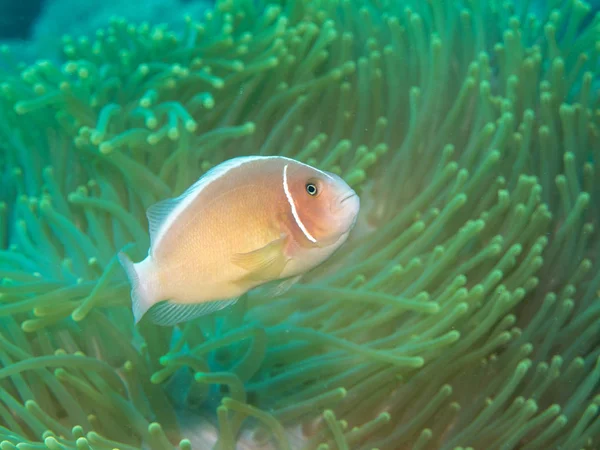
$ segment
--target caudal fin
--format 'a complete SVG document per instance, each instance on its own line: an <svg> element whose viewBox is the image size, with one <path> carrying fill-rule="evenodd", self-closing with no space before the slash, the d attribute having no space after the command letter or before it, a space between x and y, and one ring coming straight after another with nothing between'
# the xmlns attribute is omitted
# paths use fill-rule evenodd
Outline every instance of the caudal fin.
<svg viewBox="0 0 600 450"><path fill-rule="evenodd" d="M132 309L136 325L140 321L144 314L148 311L155 301L156 294L148 283L152 278L145 276L140 267L143 263L134 264L127 254L123 252L118 252L118 258L120 263L124 269L131 285Z"/></svg>

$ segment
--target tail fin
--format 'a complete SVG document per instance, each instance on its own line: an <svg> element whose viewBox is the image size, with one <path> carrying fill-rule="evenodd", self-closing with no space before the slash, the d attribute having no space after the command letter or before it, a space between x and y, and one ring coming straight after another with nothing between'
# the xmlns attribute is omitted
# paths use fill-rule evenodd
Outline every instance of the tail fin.
<svg viewBox="0 0 600 450"><path fill-rule="evenodd" d="M141 263L134 264L127 254L122 251L118 253L118 258L120 263L124 269L129 280L131 287L132 309L136 325L140 321L142 317L154 303L156 295L151 286L146 283L152 278L144 275L143 270L140 270Z"/></svg>

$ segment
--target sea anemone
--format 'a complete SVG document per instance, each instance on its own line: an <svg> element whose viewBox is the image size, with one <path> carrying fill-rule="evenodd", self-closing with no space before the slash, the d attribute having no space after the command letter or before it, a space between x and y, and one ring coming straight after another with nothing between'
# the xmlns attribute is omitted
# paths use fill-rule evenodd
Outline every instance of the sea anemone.
<svg viewBox="0 0 600 450"><path fill-rule="evenodd" d="M600 445L600 407L599 193L595 165L600 158L598 74L600 49L600 20L582 0L554 1L534 14L524 2L474 0L461 2L366 0L294 0L277 2L221 0L199 20L189 18L184 32L116 19L93 37L64 38L64 62L39 61L29 67L5 60L0 88L0 166L2 177L0 216L0 449L190 448L193 437L199 448L233 449L243 439L247 448L306 449L592 449ZM123 247L140 259L149 247L145 209L158 200L178 194L211 167L231 157L252 154L289 156L341 175L360 193L363 212L350 243L281 298L269 299L258 290L223 312L173 328L133 324L128 286L114 254Z"/></svg>

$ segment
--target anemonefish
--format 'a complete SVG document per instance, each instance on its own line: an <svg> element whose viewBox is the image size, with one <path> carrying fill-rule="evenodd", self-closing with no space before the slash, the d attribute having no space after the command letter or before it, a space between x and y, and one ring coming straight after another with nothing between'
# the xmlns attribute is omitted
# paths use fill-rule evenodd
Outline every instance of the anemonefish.
<svg viewBox="0 0 600 450"><path fill-rule="evenodd" d="M148 255L143 261L134 264L124 252L119 252L119 258L131 285L132 308L136 324L149 309L151 321L160 325L174 325L227 307L248 291L269 282L276 282L272 294L281 295L306 273L326 260L345 242L356 221L360 206L359 196L338 176L285 157L248 156L231 159L216 166L203 175L179 197L162 201L150 207L147 212L150 240Z"/></svg>

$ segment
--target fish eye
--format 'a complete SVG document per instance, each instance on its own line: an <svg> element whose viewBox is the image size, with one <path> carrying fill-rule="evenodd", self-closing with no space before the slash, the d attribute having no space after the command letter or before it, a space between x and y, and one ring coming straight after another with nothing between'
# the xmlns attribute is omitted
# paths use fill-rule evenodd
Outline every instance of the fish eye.
<svg viewBox="0 0 600 450"><path fill-rule="evenodd" d="M306 184L306 190L308 194L312 196L316 196L318 194L318 190L316 185L314 183L310 183L310 182Z"/></svg>

